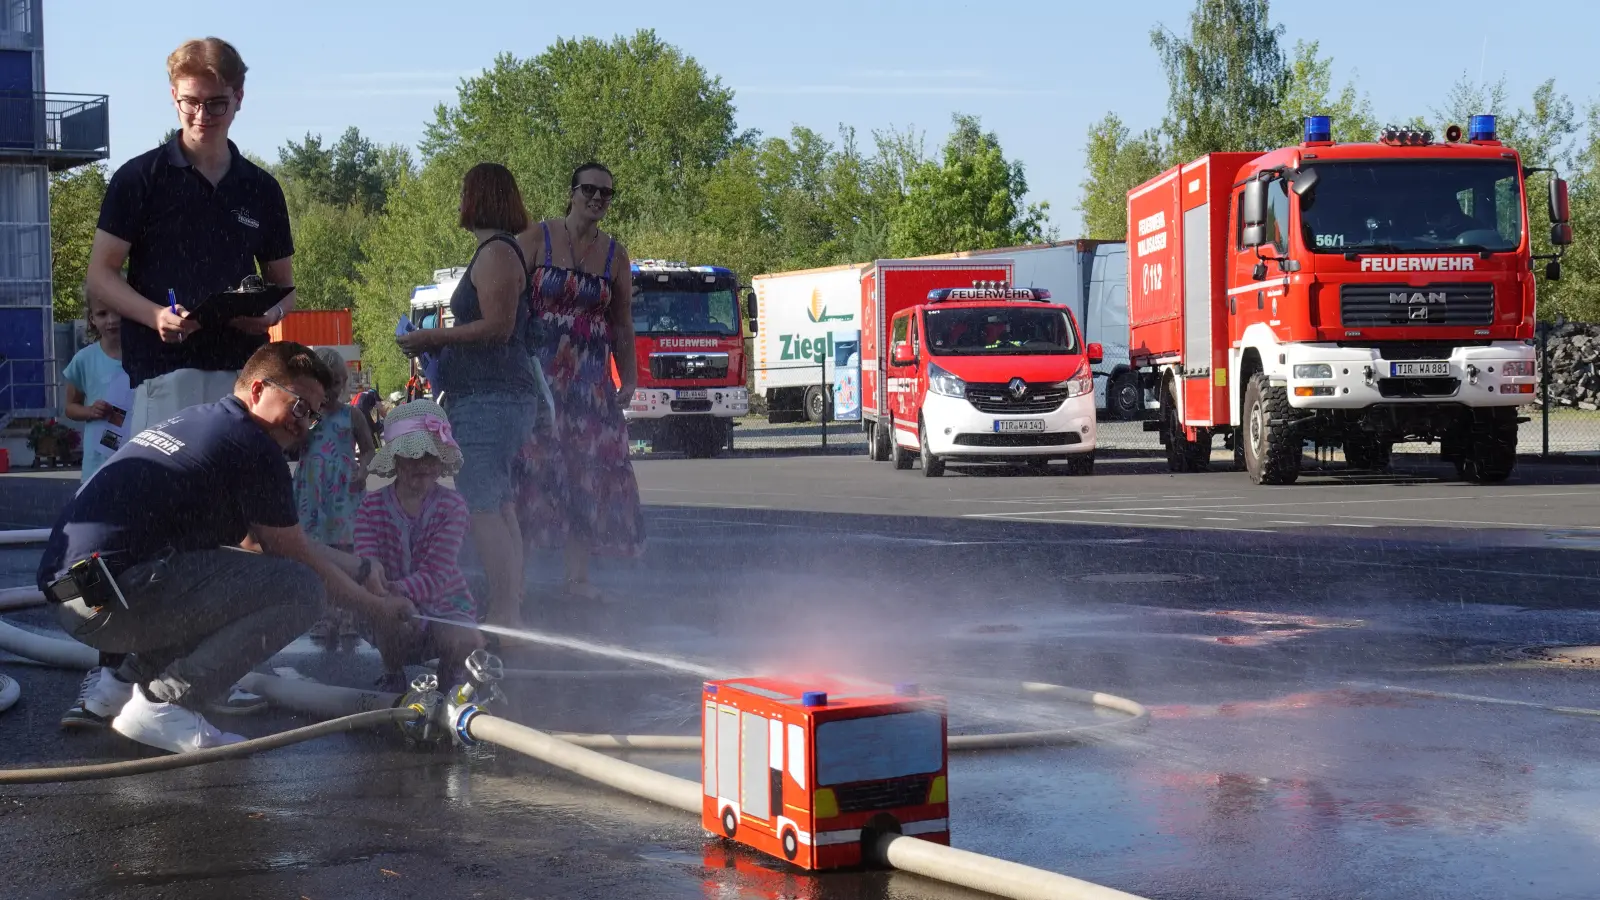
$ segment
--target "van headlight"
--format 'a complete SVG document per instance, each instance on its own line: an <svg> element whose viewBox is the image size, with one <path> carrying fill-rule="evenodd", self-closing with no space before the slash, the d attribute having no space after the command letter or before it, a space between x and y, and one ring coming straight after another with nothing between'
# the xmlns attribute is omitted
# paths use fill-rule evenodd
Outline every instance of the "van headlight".
<svg viewBox="0 0 1600 900"><path fill-rule="evenodd" d="M929 365L929 390L937 394L955 398L964 398L966 393L966 385L962 379L934 363Z"/></svg>
<svg viewBox="0 0 1600 900"><path fill-rule="evenodd" d="M1298 364L1293 367L1293 377L1297 379L1325 379L1333 377L1332 365L1328 364Z"/></svg>
<svg viewBox="0 0 1600 900"><path fill-rule="evenodd" d="M1086 367L1081 367L1071 378L1054 384L1050 387L1057 389L1066 389L1068 399L1092 393L1094 389L1093 372Z"/></svg>

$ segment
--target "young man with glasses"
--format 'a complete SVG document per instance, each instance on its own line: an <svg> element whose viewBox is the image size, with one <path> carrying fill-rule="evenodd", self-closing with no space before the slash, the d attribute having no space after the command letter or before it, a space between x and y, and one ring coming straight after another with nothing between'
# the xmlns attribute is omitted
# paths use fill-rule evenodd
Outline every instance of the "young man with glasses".
<svg viewBox="0 0 1600 900"><path fill-rule="evenodd" d="M230 395L242 365L267 339L267 330L295 306L293 291L263 317L237 317L225 325L202 328L187 311L216 293L238 287L246 277L258 274L274 284L292 285L292 238L284 195L275 178L243 157L227 135L242 102L246 68L235 47L215 37L185 42L166 60L172 98L180 131L169 143L125 162L112 177L101 208L86 278L87 291L123 317L123 365L134 393L127 433L134 434L166 420L182 409ZM105 723L86 709L81 700L62 717L62 727L102 727ZM264 701L239 693L230 696L233 713L264 708ZM84 690L117 658L107 655L85 681Z"/></svg>
<svg viewBox="0 0 1600 900"><path fill-rule="evenodd" d="M115 670L103 670L86 691L86 706L124 737L171 752L189 752L241 740L212 727L203 714L245 674L266 661L323 615L328 600L373 620L411 620L416 611L403 596L383 594L382 566L309 541L299 525L291 475L283 450L305 439L334 375L310 349L292 342L265 345L246 362L230 396L216 402L195 406L132 436L71 501L52 531L37 573L38 585L58 607L58 622L76 639L104 653L126 655ZM83 577L82 563L95 567L102 561L115 586ZM239 549L248 540L262 549L259 553Z"/></svg>

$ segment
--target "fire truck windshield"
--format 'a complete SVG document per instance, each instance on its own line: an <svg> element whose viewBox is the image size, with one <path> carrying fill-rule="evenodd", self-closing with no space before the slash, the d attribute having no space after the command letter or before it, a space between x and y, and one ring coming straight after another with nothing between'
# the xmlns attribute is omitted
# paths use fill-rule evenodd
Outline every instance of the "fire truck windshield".
<svg viewBox="0 0 1600 900"><path fill-rule="evenodd" d="M933 355L1058 355L1078 352L1077 337L1066 314L1060 309L1002 306L956 308L941 308L934 306L925 311L927 347Z"/></svg>
<svg viewBox="0 0 1600 900"><path fill-rule="evenodd" d="M937 772L942 766L944 753L942 716L932 711L916 711L824 722L817 727L815 736L817 783L824 786L881 780Z"/></svg>
<svg viewBox="0 0 1600 900"><path fill-rule="evenodd" d="M1513 251L1520 245L1522 216L1521 178L1514 161L1454 161L1430 159L1409 161L1317 162L1317 187L1300 200L1302 236L1307 248L1315 253L1386 252ZM1269 219L1287 206L1274 190ZM1273 223L1269 221L1269 240L1274 236Z"/></svg>
<svg viewBox="0 0 1600 900"><path fill-rule="evenodd" d="M734 287L707 285L717 289L704 291L675 289L670 290L636 289L632 299L632 310L636 335L706 335L731 336L738 333L738 303Z"/></svg>

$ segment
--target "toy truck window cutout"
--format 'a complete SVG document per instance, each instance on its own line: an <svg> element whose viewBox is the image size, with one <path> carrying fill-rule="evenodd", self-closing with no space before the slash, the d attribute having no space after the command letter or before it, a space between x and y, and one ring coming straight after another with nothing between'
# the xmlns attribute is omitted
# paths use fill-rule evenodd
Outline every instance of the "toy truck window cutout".
<svg viewBox="0 0 1600 900"><path fill-rule="evenodd" d="M922 695L914 685L889 686L843 679L746 678L707 682L703 693L703 828L809 871L861 865L864 836L891 831L942 844L949 844L947 784L947 721L943 698Z"/></svg>

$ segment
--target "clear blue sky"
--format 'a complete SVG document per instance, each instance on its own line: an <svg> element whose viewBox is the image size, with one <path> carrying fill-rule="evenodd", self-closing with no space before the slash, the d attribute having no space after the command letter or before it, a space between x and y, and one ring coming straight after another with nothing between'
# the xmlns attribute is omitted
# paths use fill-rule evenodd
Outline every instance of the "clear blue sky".
<svg viewBox="0 0 1600 900"><path fill-rule="evenodd" d="M863 134L890 125L922 129L931 153L947 133L952 111L974 113L1025 166L1033 200L1048 200L1064 236L1074 236L1086 129L1111 109L1137 130L1159 123L1166 92L1164 76L1147 37L1155 24L1184 30L1192 0L1151 0L1141 3L813 0L803 3L720 2L499 3L341 0L250 2L44 0L47 90L111 95L113 164L146 150L175 122L164 73L164 57L184 38L214 34L236 43L250 67L245 104L232 134L241 147L273 160L279 145L312 131L332 140L350 124L377 141L415 144L436 103L453 101L458 80L485 68L500 51L533 57L560 36L611 36L647 26L694 57L734 90L740 126L780 135L798 123L832 136L841 122ZM1287 40L1316 39L1335 62L1336 84L1356 77L1381 120L1404 119L1439 106L1458 77L1506 78L1513 101L1524 102L1538 82L1550 77L1580 105L1600 97L1600 79L1588 63L1600 14L1593 5L1570 0L1525 9L1481 0L1310 3L1279 0L1273 16L1288 27Z"/></svg>

